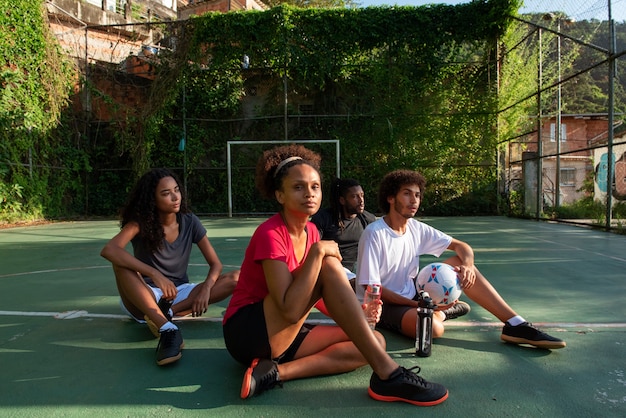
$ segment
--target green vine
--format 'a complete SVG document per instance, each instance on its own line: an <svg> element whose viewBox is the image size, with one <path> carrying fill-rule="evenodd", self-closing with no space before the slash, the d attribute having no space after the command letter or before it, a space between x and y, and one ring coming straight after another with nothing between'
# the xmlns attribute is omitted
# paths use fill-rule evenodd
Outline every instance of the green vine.
<svg viewBox="0 0 626 418"><path fill-rule="evenodd" d="M53 166L60 162L57 156L64 153L64 139L55 134L68 100L74 75L72 67L65 58L49 29L45 8L41 0L25 0L18 2L0 0L0 8L3 12L0 17L0 141L0 222L9 222L19 219L32 219L44 216L45 208L51 206L59 206L61 201L54 203L55 195L50 193L52 178L56 178L55 184L62 178L66 178L64 174L52 174ZM35 171L34 167L44 167Z"/></svg>
<svg viewBox="0 0 626 418"><path fill-rule="evenodd" d="M253 129L243 133L242 139L274 139L283 137L279 126L270 118L284 111L282 98L284 85L288 85L291 100L306 98L321 115L345 115L339 120L321 119L316 126L291 132L291 138L340 138L345 145L341 155L345 175L357 177L369 185L370 198L374 195L378 179L393 167L415 167L425 172L431 182L426 210L460 212L468 210L465 198L474 188L489 191L478 196L490 198L484 203L473 204L468 208L475 213L493 213L496 197L493 152L496 142L494 127L497 106L491 81L495 80L496 42L503 34L518 6L516 1L475 1L461 6L445 6L348 9L300 9L283 5L263 12L213 13L191 19L190 27L179 41L187 47L183 62L177 62L169 67L185 67L189 117L236 118L241 116L240 102L248 85L262 83L269 90L256 115L268 118L253 124ZM198 121L195 125L201 131L209 129L214 133L200 136L202 143L224 153L224 139L233 137L232 129ZM226 200L225 189L213 190L220 198L213 198L213 211L222 211L216 205ZM240 71L243 55L250 59L249 71ZM287 112L296 115L299 110L290 103ZM243 184L234 186L240 191L250 187ZM179 97L176 108L182 105Z"/></svg>
<svg viewBox="0 0 626 418"><path fill-rule="evenodd" d="M112 214L122 202L125 190L146 167L161 165L175 168L188 181L193 208L200 213L224 213L226 209L226 140L277 140L287 133L291 142L303 139L341 139L342 175L360 179L372 203L379 179L388 170L399 167L419 168L431 181L424 206L427 213L490 212L495 204L493 151L497 139L494 131L497 103L494 97L496 43L508 26L520 3L516 0L476 0L456 6L301 9L283 5L264 11L211 13L182 22L151 24L166 38L176 39L176 48L163 49L153 63L155 81L142 87L143 103L138 109L119 103L97 84L98 72L115 81L120 68L91 65L83 88L113 115L109 121L89 120L86 137L74 131L83 115L64 111L73 77L71 71L48 32L41 0L26 0L10 6L0 19L3 91L0 112L3 140L0 196L11 202L1 210L53 216L68 212ZM25 166L30 151L40 166L63 167L61 180L54 180L52 168L36 170L33 180ZM244 171L257 158L258 148L240 149ZM270 210L252 194L243 198L250 211ZM254 190L246 174L234 178L236 190ZM314 110L312 115L301 114L300 102ZM243 55L249 57L250 67L242 69ZM183 153L178 149L181 139L187 140ZM53 185L56 193L46 192Z"/></svg>

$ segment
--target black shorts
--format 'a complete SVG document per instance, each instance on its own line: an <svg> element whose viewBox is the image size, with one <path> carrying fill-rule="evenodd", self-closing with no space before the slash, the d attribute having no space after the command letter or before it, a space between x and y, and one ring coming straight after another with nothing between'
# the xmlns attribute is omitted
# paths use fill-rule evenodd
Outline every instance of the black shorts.
<svg viewBox="0 0 626 418"><path fill-rule="evenodd" d="M383 304L380 321L377 325L377 327L390 330L398 333L402 333L401 325L403 316L409 311L417 309L417 308L404 305ZM419 295L417 295L412 299L416 301L419 299Z"/></svg>
<svg viewBox="0 0 626 418"><path fill-rule="evenodd" d="M263 301L241 307L234 315L229 318L223 326L223 331L226 348L234 359L248 367L252 361L257 358L271 359L271 348L267 331L263 307ZM305 323L292 343L284 353L273 359L279 363L285 363L293 360L296 353L309 331L316 326Z"/></svg>

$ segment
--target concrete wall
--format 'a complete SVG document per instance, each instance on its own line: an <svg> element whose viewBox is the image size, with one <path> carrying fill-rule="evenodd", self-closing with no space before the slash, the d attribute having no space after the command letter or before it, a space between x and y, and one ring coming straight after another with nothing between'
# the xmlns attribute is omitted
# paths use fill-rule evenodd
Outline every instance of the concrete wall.
<svg viewBox="0 0 626 418"><path fill-rule="evenodd" d="M218 12L225 13L230 11L253 10L266 10L268 7L260 1L254 0L195 0L186 6L180 7L178 13L179 19L184 20L195 15L201 15L210 12Z"/></svg>
<svg viewBox="0 0 626 418"><path fill-rule="evenodd" d="M135 18L148 22L155 15L171 20L176 19L176 9L169 8L162 5L160 1L133 0L133 4L138 11L131 13L127 6L125 13L118 13L107 9L108 3L104 0L100 6L76 0L54 0L48 4L46 2L51 29L68 55L84 62L107 62L117 64L121 63L128 57L132 55L141 55L143 45L153 45L161 39L160 33L149 27L138 25L127 25L135 22ZM172 0L162 0L170 4ZM100 25L107 27L96 27Z"/></svg>

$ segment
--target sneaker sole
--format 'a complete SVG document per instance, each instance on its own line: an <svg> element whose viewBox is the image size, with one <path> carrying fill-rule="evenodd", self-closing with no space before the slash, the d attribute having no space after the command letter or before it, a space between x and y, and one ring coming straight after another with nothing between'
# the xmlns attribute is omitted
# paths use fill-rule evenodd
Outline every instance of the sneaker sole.
<svg viewBox="0 0 626 418"><path fill-rule="evenodd" d="M180 350L179 352L176 356L170 357L160 360L157 361L157 365L161 366L173 363L179 360L182 356L182 350L184 347L184 342L183 342L180 347L181 352Z"/></svg>
<svg viewBox="0 0 626 418"><path fill-rule="evenodd" d="M179 352L178 355L171 357L166 358L159 361L157 361L157 365L162 366L170 364L175 362L179 360L182 356L182 352Z"/></svg>
<svg viewBox="0 0 626 418"><path fill-rule="evenodd" d="M148 327L151 332L156 338L160 337L159 329L153 321L146 315L145 314L144 319Z"/></svg>
<svg viewBox="0 0 626 418"><path fill-rule="evenodd" d="M445 395L438 399L430 401L416 401L398 397L390 396L385 396L377 394L370 389L372 388L368 388L368 393L370 397L376 400L386 402L396 402L396 401L409 403L418 406L432 406L437 405L445 401L448 397L448 391L446 391Z"/></svg>
<svg viewBox="0 0 626 418"><path fill-rule="evenodd" d="M245 372L240 393L240 398L245 399L251 396L250 392L251 388L250 387L253 370L259 362L258 358L253 360L251 365Z"/></svg>
<svg viewBox="0 0 626 418"><path fill-rule="evenodd" d="M566 347L566 342L562 341L558 342L550 341L536 341L528 340L523 338L508 336L509 335L501 335L501 340L505 342L518 345L523 344L531 345L539 348L546 349L558 349Z"/></svg>

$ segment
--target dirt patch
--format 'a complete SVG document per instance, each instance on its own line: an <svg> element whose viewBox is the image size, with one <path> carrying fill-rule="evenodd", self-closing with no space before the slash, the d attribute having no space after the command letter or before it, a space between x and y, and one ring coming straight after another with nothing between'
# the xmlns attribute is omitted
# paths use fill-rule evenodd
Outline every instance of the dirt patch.
<svg viewBox="0 0 626 418"><path fill-rule="evenodd" d="M18 227L31 226L45 225L48 224L53 223L53 221L45 220L36 220L34 221L22 221L14 223L0 223L0 229L6 229Z"/></svg>

